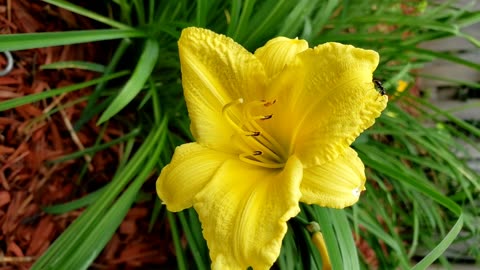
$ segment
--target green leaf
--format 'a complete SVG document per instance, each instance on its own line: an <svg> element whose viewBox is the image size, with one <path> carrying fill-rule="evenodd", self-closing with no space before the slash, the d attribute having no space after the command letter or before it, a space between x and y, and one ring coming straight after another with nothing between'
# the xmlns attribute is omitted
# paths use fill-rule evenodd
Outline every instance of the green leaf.
<svg viewBox="0 0 480 270"><path fill-rule="evenodd" d="M81 157L87 154L93 154L101 150L106 149L114 145L131 139L139 134L141 130L140 128L136 128L127 134L100 145L97 145L90 147L84 149L73 153L72 154L68 154L55 159L49 162L53 163L57 163Z"/></svg>
<svg viewBox="0 0 480 270"><path fill-rule="evenodd" d="M344 226L349 224L335 224L332 220L329 212L327 208L315 207L315 211L319 217L315 219L319 224L324 238L331 264L333 270L349 269L343 265L343 260L341 252L339 248L339 245L334 226Z"/></svg>
<svg viewBox="0 0 480 270"><path fill-rule="evenodd" d="M202 242L198 241L198 237L202 237L202 235L195 235L196 231L188 225L193 225L188 223L185 214L186 211L180 212L177 215L179 219L183 229L195 262L196 264L196 269L200 270L204 270L208 269L210 264L208 258L204 257L201 252L202 248L201 244L204 244L204 239ZM198 223L195 225L200 226L200 224Z"/></svg>
<svg viewBox="0 0 480 270"><path fill-rule="evenodd" d="M97 124L100 124L106 121L115 115L136 97L146 83L154 68L159 55L159 44L155 40L149 39L145 42L145 47L141 55L138 63L131 77L117 95L101 116Z"/></svg>
<svg viewBox="0 0 480 270"><path fill-rule="evenodd" d="M452 244L459 234L463 226L464 216L462 212L455 224L443 240L426 256L418 263L411 270L415 270L426 269L430 265L443 254L448 247Z"/></svg>
<svg viewBox="0 0 480 270"><path fill-rule="evenodd" d="M102 73L105 71L105 66L100 64L90 62L82 61L63 61L61 62L57 62L49 64L45 64L41 66L40 67L41 70L50 69L57 69L74 68L93 71L97 72Z"/></svg>
<svg viewBox="0 0 480 270"><path fill-rule="evenodd" d="M39 93L8 100L0 103L0 111L4 111L13 108L30 103L38 101L58 95L78 90L106 81L118 78L126 75L129 73L126 71L121 71L110 75L102 76L102 77L85 82L71 85L59 88L46 91Z"/></svg>
<svg viewBox="0 0 480 270"><path fill-rule="evenodd" d="M172 234L173 242L176 254L177 266L179 270L185 270L189 269L187 267L188 263L185 257L185 252L182 246L181 241L181 237L180 233L178 229L179 227L177 224L175 217L171 212L167 211L167 215L168 219L172 232Z"/></svg>
<svg viewBox="0 0 480 270"><path fill-rule="evenodd" d="M121 202L115 205L115 199L136 175L139 182L133 186L133 190L137 190L137 185L141 185L145 179L149 176L153 167L158 161L159 155L164 146L166 134L167 121L165 117L158 127L153 128L151 132L137 152L127 164L118 171L112 181L98 199L83 212L81 216L76 219L49 248L32 267L32 270L45 269L86 269L89 265L102 249L106 242L97 243L96 238L101 238L101 234L110 233L110 231L115 231L116 227L109 227L118 223L122 214L122 209L126 209L128 202L128 198L136 197L132 195L134 191L128 193L126 202ZM65 268L66 265L72 263L82 263L82 268ZM109 210L115 207L119 211L118 215ZM102 238L103 242L107 238Z"/></svg>
<svg viewBox="0 0 480 270"><path fill-rule="evenodd" d="M150 174L152 169L156 163L156 159L149 159L145 164L144 168L133 182L124 192L91 230L87 236L83 238L81 244L77 244L73 253L64 260L58 263L59 267L58 269L87 269L109 241L122 222L136 198L139 190ZM151 152L152 156L158 156L162 148L157 146L156 151Z"/></svg>
<svg viewBox="0 0 480 270"><path fill-rule="evenodd" d="M352 229L350 228L349 223L344 210L332 209L328 209L331 218L334 225L336 235L341 254L342 254L343 264L344 269L352 269L350 270L360 269L358 258L357 249L353 237Z"/></svg>
<svg viewBox="0 0 480 270"><path fill-rule="evenodd" d="M67 203L56 205L44 207L41 209L45 212L49 214L63 214L89 205L96 201L103 193L108 186L105 186L93 192L92 192L81 198Z"/></svg>
<svg viewBox="0 0 480 270"><path fill-rule="evenodd" d="M105 109L107 104L109 104L113 100L113 96L111 96L104 101L99 106L98 102L97 102L106 85L106 82L102 82L97 85L92 93L88 97L88 102L79 119L75 122L74 126L74 130L78 131L79 129L95 115L96 115ZM117 67L121 60L127 49L133 42L129 39L122 39L122 40L117 47L105 70L105 75L113 73Z"/></svg>
<svg viewBox="0 0 480 270"><path fill-rule="evenodd" d="M80 15L84 16L113 27L120 29L131 29L133 28L129 26L116 21L87 9L62 0L42 0L45 2L55 5L59 7L73 12Z"/></svg>
<svg viewBox="0 0 480 270"><path fill-rule="evenodd" d="M101 41L116 39L140 37L146 37L145 33L139 30L127 29L128 30L114 29L108 29L104 30L84 30L57 32L39 33L17 34L0 35L0 51L8 50L9 51L22 50L55 46Z"/></svg>

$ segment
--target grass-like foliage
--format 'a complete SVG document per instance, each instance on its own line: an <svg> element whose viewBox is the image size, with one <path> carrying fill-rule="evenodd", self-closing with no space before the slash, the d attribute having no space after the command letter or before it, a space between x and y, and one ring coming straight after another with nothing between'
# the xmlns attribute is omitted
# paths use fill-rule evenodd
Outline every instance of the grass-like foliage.
<svg viewBox="0 0 480 270"><path fill-rule="evenodd" d="M95 9L88 9L60 0L44 0L49 3L90 18L104 25L103 29L52 33L0 35L0 50L17 50L107 40L117 40L108 65L80 62L56 63L43 68L77 67L101 72L102 76L92 81L19 98L0 103L1 111L93 85L96 89L86 98L89 104L74 127L79 129L94 116L99 116L98 125L103 126L135 105L138 119L131 127L131 133L107 145L98 145L62 158L56 162L77 158L86 153L94 153L115 143L125 143L123 158L111 183L99 190L77 201L47 208L47 212L60 213L87 206L82 215L64 232L31 269L87 269L107 243L133 203L145 180L157 175L172 155L174 147L191 139L181 86L177 44L181 29L188 26L204 27L230 36L249 50L253 50L275 36L299 37L314 45L329 41L336 41L378 51L382 59L375 76L383 81L390 98L389 106L377 123L353 144L367 167L367 190L356 205L350 209L336 210L304 205L299 216L291 221L277 265L278 269L321 269L322 262L303 221L315 221L320 224L326 243L333 269L423 269L438 259L447 266L448 262L442 255L461 232L468 237L478 236L478 212L480 185L479 175L457 157L454 150L461 151L465 144L479 149L475 142L480 136L479 128L431 105L425 100L409 93L408 89L401 93L396 92L398 82L402 80L414 85L416 76L413 72L434 59L442 59L466 66L480 71L480 64L447 53L430 51L419 47L422 42L454 36L463 38L478 47L480 42L462 31L462 27L480 22L480 12L471 12L468 6L455 7L455 1L446 1L436 4L419 1L370 0L366 1L310 0L244 0L196 0L161 1L151 0L99 0ZM168 213L156 198L151 222L168 222L171 226L179 269L210 269L208 252L196 213L192 208L179 213ZM479 88L476 82L456 81L450 77L451 82ZM188 244L185 249L181 244L181 236L186 236ZM479 250L472 250L471 256L479 258ZM108 82L113 79L117 80L114 87Z"/></svg>

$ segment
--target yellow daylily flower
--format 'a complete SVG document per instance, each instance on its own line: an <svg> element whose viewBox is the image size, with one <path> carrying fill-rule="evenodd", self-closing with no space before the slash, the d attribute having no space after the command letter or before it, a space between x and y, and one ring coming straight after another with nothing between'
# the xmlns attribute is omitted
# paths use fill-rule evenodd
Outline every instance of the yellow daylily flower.
<svg viewBox="0 0 480 270"><path fill-rule="evenodd" d="M386 105L387 98L376 91L371 76L380 58L376 52L337 43L326 43L309 49L306 41L279 37L271 40L252 54L231 39L208 30L193 27L184 29L178 42L184 93L191 122L191 131L196 141L177 147L170 164L163 169L156 183L157 193L170 211L179 211L193 206L198 213L211 256L213 269L269 269L278 257L287 226L286 222L300 211L299 202L337 208L347 207L355 203L364 187L365 177L363 164L350 145L361 132L372 125Z"/></svg>

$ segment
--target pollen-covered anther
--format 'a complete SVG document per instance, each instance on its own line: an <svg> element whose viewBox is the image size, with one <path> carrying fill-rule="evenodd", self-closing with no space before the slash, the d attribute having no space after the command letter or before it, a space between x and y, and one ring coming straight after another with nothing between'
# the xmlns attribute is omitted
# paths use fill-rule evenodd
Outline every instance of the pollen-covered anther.
<svg viewBox="0 0 480 270"><path fill-rule="evenodd" d="M264 106L267 107L272 105L276 103L276 99L275 99L271 101L262 100L263 103L264 101Z"/></svg>
<svg viewBox="0 0 480 270"><path fill-rule="evenodd" d="M273 116L273 114L268 115L262 116L263 117L259 119L261 120L267 120L272 118Z"/></svg>
<svg viewBox="0 0 480 270"><path fill-rule="evenodd" d="M273 114L269 114L271 115L264 115L252 116L248 116L252 118L252 120L263 120L261 121L271 119L273 116Z"/></svg>

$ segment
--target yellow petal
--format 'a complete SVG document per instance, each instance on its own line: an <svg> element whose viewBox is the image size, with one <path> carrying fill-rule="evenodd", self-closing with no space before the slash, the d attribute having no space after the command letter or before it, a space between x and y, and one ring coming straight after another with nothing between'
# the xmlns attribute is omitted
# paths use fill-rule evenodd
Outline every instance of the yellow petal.
<svg viewBox="0 0 480 270"><path fill-rule="evenodd" d="M316 204L324 207L339 208L343 208L351 205L358 201L360 193L364 190L365 179L364 166L357 154L352 148L347 148L345 152L336 159L319 166L310 167L304 170L303 179L301 185L301 190L302 196L301 201L310 204Z"/></svg>
<svg viewBox="0 0 480 270"><path fill-rule="evenodd" d="M232 132L231 127L222 115L222 108L227 104L240 98L254 100L263 98L264 90L266 79L262 64L255 56L226 36L217 34L209 30L191 27L183 30L178 43L184 93L191 122L191 130L197 142L212 148L225 150L231 148L230 139Z"/></svg>
<svg viewBox="0 0 480 270"><path fill-rule="evenodd" d="M269 269L279 256L282 240L287 229L286 221L293 217L300 211L298 201L300 197L299 186L302 176L302 166L298 159L293 156L288 161L284 169L267 169L255 166L236 160L228 160L218 170L212 180L198 195L195 199L194 206L198 213L203 226L203 233L208 245L212 262L212 269L245 269L251 265L255 270L262 269Z"/></svg>
<svg viewBox="0 0 480 270"><path fill-rule="evenodd" d="M176 148L172 159L171 163L164 167L156 183L157 192L160 198L166 205L168 210L173 211L180 211L193 205L192 201L194 197L199 193L212 177L216 170L224 161L232 156L206 148L196 143L184 144Z"/></svg>
<svg viewBox="0 0 480 270"><path fill-rule="evenodd" d="M371 126L387 104L387 96L383 96L376 90L372 80L372 74L378 64L379 58L378 54L374 51L355 48L353 46L336 43L327 43L300 53L295 64L286 69L273 84L270 90L271 99L277 99L277 108L281 108L274 114L279 121L291 124L275 127L281 142L290 144L290 151L299 157L305 167L319 165L334 159L348 147L362 131Z"/></svg>
<svg viewBox="0 0 480 270"><path fill-rule="evenodd" d="M284 67L293 62L297 54L308 49L308 42L304 40L295 39L291 39L284 37L277 37L267 42L264 46L260 48L255 51L255 55L262 63L266 71L268 77L271 78L273 77L284 69Z"/></svg>

